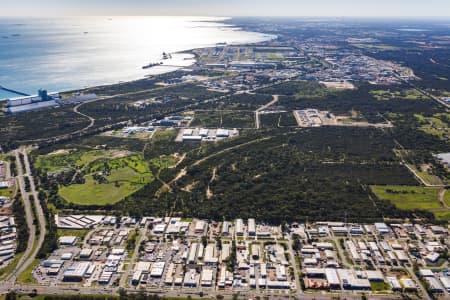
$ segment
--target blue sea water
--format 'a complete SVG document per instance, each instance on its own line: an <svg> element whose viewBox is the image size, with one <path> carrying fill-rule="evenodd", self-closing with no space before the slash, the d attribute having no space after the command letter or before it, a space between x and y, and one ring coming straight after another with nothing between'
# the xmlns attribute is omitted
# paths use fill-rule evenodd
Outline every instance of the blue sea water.
<svg viewBox="0 0 450 300"><path fill-rule="evenodd" d="M166 72L192 63L188 55L174 55L170 61L164 61L168 66L159 67L143 70L142 66L152 62L159 62L163 52L172 53L202 47L213 46L218 43L240 44L264 41L274 37L259 33L249 32L221 23L222 19L193 17L91 17L55 19L29 18L10 18L2 17L0 21L0 85L29 94L35 94L40 87L52 91L61 91L97 85L114 83L141 78L146 75ZM15 96L0 90L0 99Z"/></svg>

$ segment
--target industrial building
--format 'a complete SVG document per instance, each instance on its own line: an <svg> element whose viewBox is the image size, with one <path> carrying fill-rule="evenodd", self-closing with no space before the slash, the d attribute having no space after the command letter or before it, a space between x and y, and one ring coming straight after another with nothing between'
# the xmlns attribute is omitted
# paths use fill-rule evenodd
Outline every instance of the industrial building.
<svg viewBox="0 0 450 300"><path fill-rule="evenodd" d="M160 261L162 262L156 262L152 264L150 272L150 276L153 277L158 278L162 277L164 271L165 263L165 262Z"/></svg>
<svg viewBox="0 0 450 300"><path fill-rule="evenodd" d="M237 236L243 236L244 234L244 227L243 220L241 219L236 219L235 224L235 232Z"/></svg>
<svg viewBox="0 0 450 300"><path fill-rule="evenodd" d="M59 94L55 93L49 93L45 90L39 90L38 95L30 96L24 96L13 98L7 100L7 112L13 114L30 111L51 108L59 106L59 104L55 101L59 99Z"/></svg>
<svg viewBox="0 0 450 300"><path fill-rule="evenodd" d="M77 240L77 237L75 236L61 236L58 240L60 246L71 246L75 244Z"/></svg>
<svg viewBox="0 0 450 300"><path fill-rule="evenodd" d="M201 273L201 286L206 287L211 287L213 283L213 270L211 269L203 269Z"/></svg>
<svg viewBox="0 0 450 300"><path fill-rule="evenodd" d="M255 219L251 218L249 219L248 220L248 235L251 236L255 236L256 234L256 224Z"/></svg>
<svg viewBox="0 0 450 300"><path fill-rule="evenodd" d="M205 221L201 220L200 220L195 223L194 233L195 232L197 234L201 234L205 233L206 225L207 225Z"/></svg>
<svg viewBox="0 0 450 300"><path fill-rule="evenodd" d="M77 262L70 266L66 269L63 275L63 280L66 281L82 281L87 272L91 265L91 263L89 262Z"/></svg>
<svg viewBox="0 0 450 300"><path fill-rule="evenodd" d="M204 258L204 263L208 265L213 265L217 264L218 260L215 249L215 245L213 244L209 244L206 246Z"/></svg>
<svg viewBox="0 0 450 300"><path fill-rule="evenodd" d="M229 236L230 234L231 223L228 221L224 221L222 224L221 235L224 236Z"/></svg>

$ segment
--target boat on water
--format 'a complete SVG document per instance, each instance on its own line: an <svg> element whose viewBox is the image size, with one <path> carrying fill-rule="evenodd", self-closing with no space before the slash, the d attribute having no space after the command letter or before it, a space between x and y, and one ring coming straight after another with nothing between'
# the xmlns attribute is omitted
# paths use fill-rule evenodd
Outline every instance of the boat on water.
<svg viewBox="0 0 450 300"><path fill-rule="evenodd" d="M171 59L172 57L173 56L169 53L163 52L162 57L163 60Z"/></svg>
<svg viewBox="0 0 450 300"><path fill-rule="evenodd" d="M150 63L146 65L142 66L142 69L146 69L151 68L155 66L161 65L164 63L160 62L158 63Z"/></svg>

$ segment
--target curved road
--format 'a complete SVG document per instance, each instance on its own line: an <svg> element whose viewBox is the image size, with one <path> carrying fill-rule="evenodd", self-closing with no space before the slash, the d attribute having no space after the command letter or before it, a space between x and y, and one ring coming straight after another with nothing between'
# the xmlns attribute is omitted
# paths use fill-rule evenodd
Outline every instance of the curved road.
<svg viewBox="0 0 450 300"><path fill-rule="evenodd" d="M94 123L95 123L95 119L92 117L83 113L79 112L79 107L87 103L89 103L97 101L107 99L105 98L96 98L98 99L83 102L78 104L73 108L73 112L86 118L89 120L89 124L83 128L77 130L72 132L63 134L56 136L45 138L26 140L22 140L19 142L39 142L43 141L63 139L83 132L86 131L92 127L93 127Z"/></svg>
<svg viewBox="0 0 450 300"><path fill-rule="evenodd" d="M272 95L273 99L268 103L262 106L255 111L255 127L256 129L260 129L260 112L266 109L276 103L279 99L279 95Z"/></svg>

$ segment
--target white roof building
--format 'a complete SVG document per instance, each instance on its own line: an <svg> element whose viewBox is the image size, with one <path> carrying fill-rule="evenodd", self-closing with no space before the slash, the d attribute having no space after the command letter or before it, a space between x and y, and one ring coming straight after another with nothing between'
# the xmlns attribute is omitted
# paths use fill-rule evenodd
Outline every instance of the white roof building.
<svg viewBox="0 0 450 300"><path fill-rule="evenodd" d="M65 270L63 280L66 281L81 281L85 275L91 264L90 262L77 262L79 263L75 263L71 266L70 266Z"/></svg>
<svg viewBox="0 0 450 300"><path fill-rule="evenodd" d="M256 234L256 224L255 219L251 218L249 219L248 220L248 235L251 236L255 236Z"/></svg>
<svg viewBox="0 0 450 300"><path fill-rule="evenodd" d="M67 245L69 246L74 245L77 240L77 237L75 236L61 236L58 241L60 245Z"/></svg>
<svg viewBox="0 0 450 300"><path fill-rule="evenodd" d="M236 235L241 236L245 235L244 234L244 229L243 220L241 219L236 219L235 223L235 227Z"/></svg>
<svg viewBox="0 0 450 300"><path fill-rule="evenodd" d="M162 261L160 262L156 262L152 264L150 274L151 277L155 277L159 278L162 277L164 270L165 264L166 263Z"/></svg>
<svg viewBox="0 0 450 300"><path fill-rule="evenodd" d="M213 278L213 270L209 269L203 269L201 273L201 286L212 286Z"/></svg>
<svg viewBox="0 0 450 300"><path fill-rule="evenodd" d="M218 258L216 257L215 248L214 244L208 244L205 250L204 262L207 264L215 264L218 262Z"/></svg>
<svg viewBox="0 0 450 300"><path fill-rule="evenodd" d="M336 269L328 268L326 268L325 271L325 276L330 286L340 286L340 281L338 275L336 271Z"/></svg>

